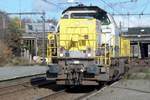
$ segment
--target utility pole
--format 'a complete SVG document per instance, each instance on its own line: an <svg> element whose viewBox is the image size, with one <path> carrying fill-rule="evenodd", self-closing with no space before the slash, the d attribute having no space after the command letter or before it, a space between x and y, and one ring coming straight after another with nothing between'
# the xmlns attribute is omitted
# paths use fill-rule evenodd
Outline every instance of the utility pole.
<svg viewBox="0 0 150 100"><path fill-rule="evenodd" d="M120 50L119 51L119 55L121 55L121 54L122 50L121 52L122 48L121 42L122 42L120 37L122 37L122 24L120 20L119 24L120 34L119 40L120 40L119 46Z"/></svg>
<svg viewBox="0 0 150 100"><path fill-rule="evenodd" d="M45 31L45 13L44 11L41 17L43 21L43 32L42 45L43 43L42 50L42 58L43 58L42 62L43 66L46 62L45 53L46 48L45 45L46 32Z"/></svg>
<svg viewBox="0 0 150 100"><path fill-rule="evenodd" d="M4 37L4 36L6 28L6 15L4 14L0 14L2 21L2 30L1 28L2 31L0 35L1 35L0 39L2 39L3 41Z"/></svg>
<svg viewBox="0 0 150 100"><path fill-rule="evenodd" d="M38 36L37 37L38 32L36 27L36 32L35 45L35 56L39 55L38 54L38 50L36 49L38 49L37 42L38 38L37 40Z"/></svg>

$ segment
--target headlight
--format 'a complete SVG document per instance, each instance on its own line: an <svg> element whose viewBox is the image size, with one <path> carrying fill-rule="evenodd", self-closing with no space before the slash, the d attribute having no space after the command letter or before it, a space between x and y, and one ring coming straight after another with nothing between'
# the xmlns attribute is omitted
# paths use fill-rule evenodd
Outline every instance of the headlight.
<svg viewBox="0 0 150 100"><path fill-rule="evenodd" d="M64 54L60 53L60 57L63 57L63 55Z"/></svg>
<svg viewBox="0 0 150 100"><path fill-rule="evenodd" d="M88 53L87 56L90 57L91 57L91 53Z"/></svg>

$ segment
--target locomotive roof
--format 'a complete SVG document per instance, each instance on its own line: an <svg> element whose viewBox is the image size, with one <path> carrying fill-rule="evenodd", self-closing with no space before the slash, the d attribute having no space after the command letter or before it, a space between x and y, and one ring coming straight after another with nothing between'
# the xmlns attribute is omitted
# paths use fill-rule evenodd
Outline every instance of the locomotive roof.
<svg viewBox="0 0 150 100"><path fill-rule="evenodd" d="M73 6L69 7L65 10L62 12L62 14L68 11L73 11L84 10L82 11L87 10L94 10L98 12L99 13L108 13L106 11L102 9L97 6L89 6L79 5L77 6Z"/></svg>

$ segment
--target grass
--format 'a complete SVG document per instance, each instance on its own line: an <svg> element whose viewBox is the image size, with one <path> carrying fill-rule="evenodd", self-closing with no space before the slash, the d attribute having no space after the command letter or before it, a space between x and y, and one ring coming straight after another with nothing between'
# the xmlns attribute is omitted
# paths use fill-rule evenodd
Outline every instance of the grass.
<svg viewBox="0 0 150 100"><path fill-rule="evenodd" d="M9 62L2 64L0 64L1 67L10 66L29 66L36 65L32 62L31 62L27 59L26 59L19 57L16 57L12 58Z"/></svg>

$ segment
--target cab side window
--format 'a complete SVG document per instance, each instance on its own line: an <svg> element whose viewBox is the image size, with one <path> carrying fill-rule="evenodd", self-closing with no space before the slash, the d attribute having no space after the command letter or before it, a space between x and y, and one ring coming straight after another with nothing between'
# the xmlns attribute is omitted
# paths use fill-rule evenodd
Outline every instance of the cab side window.
<svg viewBox="0 0 150 100"><path fill-rule="evenodd" d="M68 19L69 17L66 13L62 18L64 19Z"/></svg>

